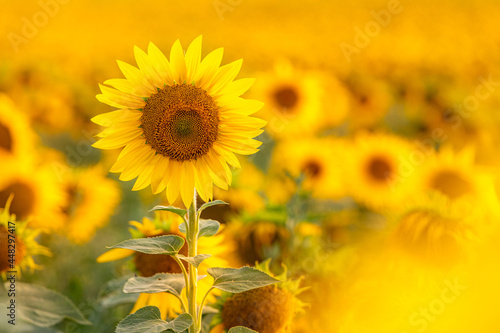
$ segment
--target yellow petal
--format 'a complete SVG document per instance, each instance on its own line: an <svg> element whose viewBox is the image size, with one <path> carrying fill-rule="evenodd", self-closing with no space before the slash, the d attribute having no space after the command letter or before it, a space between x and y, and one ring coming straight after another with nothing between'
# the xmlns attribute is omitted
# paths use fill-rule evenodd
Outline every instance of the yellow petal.
<svg viewBox="0 0 500 333"><path fill-rule="evenodd" d="M224 158L228 163L234 167L239 168L241 167L240 163L236 156L230 151L221 146L216 142L213 145L213 149L220 155L224 157Z"/></svg>
<svg viewBox="0 0 500 333"><path fill-rule="evenodd" d="M117 260L130 256L135 253L135 251L128 249L123 249L117 248L119 249L112 249L104 253L97 258L97 262L100 263L108 262Z"/></svg>
<svg viewBox="0 0 500 333"><path fill-rule="evenodd" d="M105 129L95 136L100 138L109 137L109 140L110 139L114 137L118 137L131 132L131 131L140 130L140 122L135 120L128 123L115 123L111 126Z"/></svg>
<svg viewBox="0 0 500 333"><path fill-rule="evenodd" d="M145 104L144 100L139 97L128 94L112 88L107 87L103 85L99 84L99 86L103 94L100 94L96 96L98 100L104 103L114 107L122 108L141 109Z"/></svg>
<svg viewBox="0 0 500 333"><path fill-rule="evenodd" d="M220 112L225 115L237 115L235 114L244 115L250 115L256 112L261 109L265 105L261 101L239 98L235 99L233 98L229 99L227 103L223 102L225 101L219 97L216 102L221 107Z"/></svg>
<svg viewBox="0 0 500 333"><path fill-rule="evenodd" d="M154 194L157 194L163 190L168 182L166 178L167 172L167 170L169 166L169 158L159 155L157 156L161 156L153 172L151 179L151 184L152 190Z"/></svg>
<svg viewBox="0 0 500 333"><path fill-rule="evenodd" d="M181 184L180 189L181 197L185 207L190 207L193 200L195 183L195 174L192 162L188 161L184 161L181 165Z"/></svg>
<svg viewBox="0 0 500 333"><path fill-rule="evenodd" d="M99 125L108 127L115 123L134 121L139 120L142 115L142 112L135 110L122 109L115 111L109 112L98 115L92 118L91 121Z"/></svg>
<svg viewBox="0 0 500 333"><path fill-rule="evenodd" d="M208 91L210 95L216 95L219 90L227 86L231 82L232 82L239 72L241 68L243 60L241 59L230 63L220 67L215 75L208 85Z"/></svg>
<svg viewBox="0 0 500 333"><path fill-rule="evenodd" d="M144 73L144 78L148 80L154 86L162 89L164 84L161 80L154 69L150 65L149 57L145 52L138 47L134 45L134 53L136 61L140 69Z"/></svg>
<svg viewBox="0 0 500 333"><path fill-rule="evenodd" d="M223 54L223 48L220 48L213 51L206 56L202 61L200 65L199 71L196 73L194 81L195 81L195 84L203 89L205 89L216 73L222 60Z"/></svg>
<svg viewBox="0 0 500 333"><path fill-rule="evenodd" d="M132 142L128 144L123 148L118 157L116 161L111 168L110 171L114 173L118 172L122 172L126 164L130 159L126 157L131 153L131 152L141 148L145 143L145 139L140 139Z"/></svg>
<svg viewBox="0 0 500 333"><path fill-rule="evenodd" d="M228 173L228 171L230 175L230 171L225 163L220 163L217 157L211 157L216 154L215 152L212 154L207 154L204 156L206 163L209 167L210 175L215 184L220 188L227 189L230 182L230 177L231 177Z"/></svg>
<svg viewBox="0 0 500 333"><path fill-rule="evenodd" d="M179 194L180 180L181 173L180 171L180 167L181 163L176 161L170 161L173 163L169 163L169 169L170 173L168 181L167 192L167 199L170 203L174 203L176 200Z"/></svg>
<svg viewBox="0 0 500 333"><path fill-rule="evenodd" d="M173 75L174 80L178 83L183 83L186 79L186 72L187 72L185 59L183 50L179 40L176 40L171 48L170 57L171 70Z"/></svg>
<svg viewBox="0 0 500 333"><path fill-rule="evenodd" d="M151 65L165 85L172 85L174 80L173 77L170 64L164 54L160 50L157 46L152 43L150 43L148 47L148 52L150 60Z"/></svg>
<svg viewBox="0 0 500 333"><path fill-rule="evenodd" d="M215 93L214 96L215 97L222 95L231 96L239 96L246 92L250 87L254 84L255 80L254 78L243 78L245 79L241 79L231 82L226 86L219 90L219 92Z"/></svg>
<svg viewBox="0 0 500 333"><path fill-rule="evenodd" d="M151 93L147 88L142 85L135 84L132 82L126 79L109 79L104 82L105 85L108 85L113 87L123 92L128 93L135 96L142 97L148 97L152 94Z"/></svg>
<svg viewBox="0 0 500 333"><path fill-rule="evenodd" d="M196 72L200 64L201 59L202 41L202 36L200 35L191 43L186 52L185 58L187 73L187 83L191 83L194 81Z"/></svg>
<svg viewBox="0 0 500 333"><path fill-rule="evenodd" d="M127 63L121 61L117 61L118 65L120 69L124 75L131 83L135 85L144 87L150 94L156 92L156 88L145 78L143 73L137 68Z"/></svg>
<svg viewBox="0 0 500 333"><path fill-rule="evenodd" d="M203 161L201 159L197 159L195 162L196 177L195 178L195 186L199 193L201 198L206 202L210 200L212 193L212 186L211 188L212 183L206 166L203 165Z"/></svg>
<svg viewBox="0 0 500 333"><path fill-rule="evenodd" d="M247 116L252 114L260 110L264 105L262 102L251 99L245 99L238 97L231 96L227 98L224 96L219 96L216 100L217 105L221 107L221 112L228 113L232 113L239 114Z"/></svg>
<svg viewBox="0 0 500 333"><path fill-rule="evenodd" d="M261 145L261 142L251 139L235 140L231 138L224 138L220 137L219 140L219 144L229 150L239 154L245 155L249 155L257 152L258 151L257 147Z"/></svg>
<svg viewBox="0 0 500 333"><path fill-rule="evenodd" d="M92 145L93 147L101 149L115 149L120 148L126 145L134 140L142 134L142 131L139 127L139 129L131 131L122 135L118 136L108 137L102 138L93 144Z"/></svg>
<svg viewBox="0 0 500 333"><path fill-rule="evenodd" d="M145 167L151 160L154 157L155 151L148 146L145 146L130 156L130 163L127 163L119 178L119 179L123 181L127 181L131 180L139 175L143 171Z"/></svg>

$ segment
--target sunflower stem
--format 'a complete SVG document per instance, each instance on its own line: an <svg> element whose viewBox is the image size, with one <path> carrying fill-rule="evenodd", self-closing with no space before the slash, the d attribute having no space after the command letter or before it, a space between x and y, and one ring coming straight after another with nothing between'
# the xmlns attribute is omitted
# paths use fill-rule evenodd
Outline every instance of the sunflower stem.
<svg viewBox="0 0 500 333"><path fill-rule="evenodd" d="M171 256L178 264L180 267L184 277L186 288L186 294L190 293L189 292L189 281L188 272L187 272L185 267L181 261L177 256L178 255L173 255L175 256ZM184 312L186 312L188 309L183 298L181 296L180 298L181 304Z"/></svg>
<svg viewBox="0 0 500 333"><path fill-rule="evenodd" d="M190 206L188 212L188 227L187 231L188 255L189 257L193 257L197 255L198 247L199 219L198 218L196 204L197 193L195 188L193 201ZM196 267L190 264L189 265L189 282L188 295L189 313L192 317L193 323L189 330L190 333L199 333L199 326L197 312L197 285L198 271Z"/></svg>

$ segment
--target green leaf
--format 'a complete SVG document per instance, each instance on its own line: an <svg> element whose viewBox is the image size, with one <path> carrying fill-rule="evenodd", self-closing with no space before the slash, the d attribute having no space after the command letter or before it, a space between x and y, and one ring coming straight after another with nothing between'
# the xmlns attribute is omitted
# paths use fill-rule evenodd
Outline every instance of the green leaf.
<svg viewBox="0 0 500 333"><path fill-rule="evenodd" d="M228 333L258 333L258 332L248 328L241 326L237 326L230 329L229 329Z"/></svg>
<svg viewBox="0 0 500 333"><path fill-rule="evenodd" d="M176 256L180 259L185 261L189 263L195 267L198 268L202 261L212 256L209 254L200 254L193 257L187 257L181 254L179 254Z"/></svg>
<svg viewBox="0 0 500 333"><path fill-rule="evenodd" d="M220 227L220 223L218 221L212 220L206 219L208 220L202 219L200 219L199 224L199 231L198 238L203 237L210 237L216 235Z"/></svg>
<svg viewBox="0 0 500 333"><path fill-rule="evenodd" d="M187 210L172 206L164 206L158 205L154 207L149 211L159 211L157 210L164 211L168 211L174 213L178 215L184 219L187 213Z"/></svg>
<svg viewBox="0 0 500 333"><path fill-rule="evenodd" d="M201 206L198 211L198 214L201 214L202 211L207 208L217 205L228 205L230 204L221 200L215 200L206 203Z"/></svg>
<svg viewBox="0 0 500 333"><path fill-rule="evenodd" d="M269 275L257 269L250 267L243 267L238 269L234 268L223 268L217 267L215 268L210 268L206 271L214 278L214 287L230 293L238 293L257 288L266 286L280 281Z"/></svg>
<svg viewBox="0 0 500 333"><path fill-rule="evenodd" d="M92 323L86 319L77 307L65 296L57 292L41 286L20 282L16 282L16 302L18 306L18 313L19 319L33 325L40 327L50 327L57 324L66 318L70 319L82 325L92 325Z"/></svg>
<svg viewBox="0 0 500 333"><path fill-rule="evenodd" d="M176 333L183 332L191 326L193 322L191 317L187 312L180 315L175 319L169 322L162 320L161 317L160 310L154 306L146 306L129 315L118 324L115 333L156 333L171 329Z"/></svg>
<svg viewBox="0 0 500 333"><path fill-rule="evenodd" d="M199 222L199 229L198 238L203 237L210 237L216 234L217 234L218 231L220 227L220 223L218 221L206 219L200 219ZM179 227L180 232L185 233L186 233L186 224L182 223Z"/></svg>
<svg viewBox="0 0 500 333"><path fill-rule="evenodd" d="M131 239L107 248L119 248L130 249L139 252L150 254L157 254L174 255L178 253L183 246L185 241L182 237L174 235L166 235L162 236L147 238Z"/></svg>
<svg viewBox="0 0 500 333"><path fill-rule="evenodd" d="M151 293L168 292L180 297L182 290L185 286L185 282L183 274L158 273L153 276L149 277L133 277L129 279L125 284L123 288L123 292L128 293Z"/></svg>

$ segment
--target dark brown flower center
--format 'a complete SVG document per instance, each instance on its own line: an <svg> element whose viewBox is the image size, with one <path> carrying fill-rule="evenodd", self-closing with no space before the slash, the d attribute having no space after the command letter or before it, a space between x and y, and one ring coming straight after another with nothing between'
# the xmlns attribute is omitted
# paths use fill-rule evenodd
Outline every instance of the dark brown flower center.
<svg viewBox="0 0 500 333"><path fill-rule="evenodd" d="M149 254L141 253L137 252L134 256L134 263L137 270L141 276L148 277L152 276L158 273L182 273L181 269L177 262L171 257L167 255L155 254ZM186 242L179 252L181 254L188 256L188 248ZM170 233L165 233L157 236L167 235ZM184 263L186 268L187 270L187 263Z"/></svg>
<svg viewBox="0 0 500 333"><path fill-rule="evenodd" d="M313 178L317 178L322 172L322 166L318 161L312 160L306 162L302 169L305 175Z"/></svg>
<svg viewBox="0 0 500 333"><path fill-rule="evenodd" d="M299 96L294 86L283 86L275 91L274 96L275 100L280 107L287 109L291 109L295 107L298 102L299 98Z"/></svg>
<svg viewBox="0 0 500 333"><path fill-rule="evenodd" d="M84 200L84 194L80 188L75 184L68 184L65 190L68 198L67 202L67 206L63 207L63 211L66 215L71 216L82 203Z"/></svg>
<svg viewBox="0 0 500 333"><path fill-rule="evenodd" d="M261 262L267 258L266 253L269 249L279 246L283 252L283 244L286 244L290 236L287 229L278 227L278 226L271 222L258 222L245 227L240 233L235 234L235 239L237 246L237 255L245 264L252 265L256 262Z"/></svg>
<svg viewBox="0 0 500 333"><path fill-rule="evenodd" d="M371 158L367 165L368 172L371 178L378 182L385 182L391 178L393 173L393 168L390 162L385 158L381 156L376 156Z"/></svg>
<svg viewBox="0 0 500 333"><path fill-rule="evenodd" d="M448 170L444 170L436 174L432 180L431 185L432 188L439 191L451 199L456 199L463 195L471 192L472 188L469 182L461 177L460 175L453 171Z"/></svg>
<svg viewBox="0 0 500 333"><path fill-rule="evenodd" d="M221 314L223 323L226 330L236 326L243 326L257 331L261 333L271 333L282 332L288 328L293 318L294 306L293 297L291 293L282 289L272 286L268 286L233 295L226 300Z"/></svg>
<svg viewBox="0 0 500 333"><path fill-rule="evenodd" d="M10 183L6 188L0 190L0 207L4 207L10 195L13 193L14 197L10 207L10 213L15 214L18 219L23 219L27 217L33 210L35 203L36 198L33 189L28 185L24 183L20 182Z"/></svg>
<svg viewBox="0 0 500 333"><path fill-rule="evenodd" d="M219 120L219 109L211 96L203 89L187 84L178 84L171 86L166 86L148 99L144 108L141 122L145 139L157 153L174 160L181 161L196 159L208 153L213 144L217 140Z"/></svg>
<svg viewBox="0 0 500 333"><path fill-rule="evenodd" d="M0 148L2 148L8 151L12 151L12 145L13 145L12 141L12 137L9 128L4 125L0 122Z"/></svg>

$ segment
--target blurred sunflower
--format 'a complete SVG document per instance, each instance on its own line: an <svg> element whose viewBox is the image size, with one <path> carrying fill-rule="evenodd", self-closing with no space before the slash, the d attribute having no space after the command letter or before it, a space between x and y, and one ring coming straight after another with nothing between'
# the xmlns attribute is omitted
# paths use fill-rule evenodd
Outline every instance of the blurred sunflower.
<svg viewBox="0 0 500 333"><path fill-rule="evenodd" d="M472 112L468 109L464 109L464 102L470 94L470 92L475 90L477 83L467 85L459 79L455 80L451 80L447 78L438 77L427 83L428 85L424 101L418 115L423 123L426 130L425 136L430 137L434 136L433 131L438 129L447 133L441 141L451 142L457 147L463 147L470 144L481 129L481 120L486 125L491 121L491 116L487 116L490 120L484 121L484 117L479 116L484 112L476 114L472 117ZM486 114L494 111L490 107L490 110L484 110Z"/></svg>
<svg viewBox="0 0 500 333"><path fill-rule="evenodd" d="M14 63L12 67L5 70L5 75L4 80L0 82L0 87L10 95L18 107L30 118L31 124L45 131L55 133L69 130L83 123L83 119L75 112L75 105L73 92L67 78L68 76L66 72L61 71L59 67L47 62L42 61L38 58L32 58Z"/></svg>
<svg viewBox="0 0 500 333"><path fill-rule="evenodd" d="M352 154L349 164L346 169L349 191L356 200L363 203L372 208L377 209L385 207L393 207L402 201L413 187L413 183L414 177L413 173L408 175L400 175L400 169L401 161L407 160L412 150L412 146L401 138L394 136L382 134L369 134L363 133L356 136L353 146L350 150Z"/></svg>
<svg viewBox="0 0 500 333"><path fill-rule="evenodd" d="M412 203L405 211L398 216L395 223L395 229L389 238L392 245L424 263L447 268L467 259L471 248L478 244L479 230L478 216L473 215L458 203L454 203L444 196L435 194Z"/></svg>
<svg viewBox="0 0 500 333"><path fill-rule="evenodd" d="M288 333L292 332L292 323L295 314L303 310L304 305L296 296L305 289L300 287L301 280L288 280L286 268L281 275L275 277L283 282L235 294L223 292L221 296L213 306L219 310L212 322L213 327L210 333L224 333L233 327L238 326L243 326L255 330L260 333ZM273 276L269 268L270 259L257 265L254 267Z"/></svg>
<svg viewBox="0 0 500 333"><path fill-rule="evenodd" d="M304 177L303 186L305 190L312 192L313 196L328 199L336 199L345 195L345 190L342 165L339 161L345 160L345 146L343 142L328 138L314 138L310 139L294 139L282 141L277 145L273 154L271 169L274 173L281 174L285 171L289 172L292 176L298 179L302 174Z"/></svg>
<svg viewBox="0 0 500 333"><path fill-rule="evenodd" d="M45 165L35 166L20 162L4 163L2 173L0 176L0 207L5 205L10 195L14 195L10 208L10 213L15 214L18 219L25 219L30 218L30 226L34 228L41 228L45 230L60 231L63 227L64 217L62 209L67 199L61 183L57 179L56 175L51 165Z"/></svg>
<svg viewBox="0 0 500 333"><path fill-rule="evenodd" d="M243 221L240 219L234 219L229 222L226 231L235 241L236 247L233 251L241 263L251 265L271 257L271 253L276 254L278 250L281 258L287 246L287 243L290 238L290 233L282 222L261 220Z"/></svg>
<svg viewBox="0 0 500 333"><path fill-rule="evenodd" d="M491 213L499 214L499 205L497 196L494 187L493 174L487 170L475 164L475 154L472 148L465 148L458 152L453 151L450 147L443 147L439 152L428 160L423 167L421 171L422 187L425 192L436 192L441 194L453 201L460 201L462 205L468 204L472 210L482 209Z"/></svg>
<svg viewBox="0 0 500 333"><path fill-rule="evenodd" d="M140 276L150 277L157 273L182 273L181 269L175 260L169 256L139 253L132 250L124 249L113 249L106 252L97 258L98 262L103 263L133 256L133 264L134 268ZM156 212L153 221L147 218L143 218L142 223L135 221L128 223L136 229L130 228L129 230L134 238L152 237L164 235L175 235L186 238L179 230L179 226L183 221L179 216L169 212ZM211 257L203 261L198 268L199 275L206 275L207 268L212 267L227 267L228 265L226 258L233 250L231 241L226 237L224 232L223 232L209 238L205 237L200 238L198 244L198 253L210 253ZM132 311L133 312L147 305L157 306L160 310L163 319L176 317L181 312L181 305L178 299L173 295L166 293L162 293L150 294L144 293L139 296ZM213 284L213 278L207 277L198 282L199 291L197 300L200 304L203 297ZM207 299L208 302L214 302L218 292L216 291L210 293ZM180 253L187 256L188 252L187 244L186 243L180 251Z"/></svg>
<svg viewBox="0 0 500 333"><path fill-rule="evenodd" d="M275 64L273 71L259 75L259 79L256 84L254 94L265 101L267 109L258 114L268 121L267 129L273 137L281 138L290 136L311 134L328 125L338 125L347 114L348 102L347 94L340 84L332 78L327 78L315 71L300 70L294 67L289 61L281 60ZM332 101L328 101L328 115L324 114L327 102L327 95L333 96Z"/></svg>
<svg viewBox="0 0 500 333"><path fill-rule="evenodd" d="M390 107L392 100L388 87L384 81L366 76L367 75L359 76L354 75L347 79L345 83L350 93L350 111L348 117L349 121L354 128L370 128L380 122L387 113Z"/></svg>
<svg viewBox="0 0 500 333"><path fill-rule="evenodd" d="M68 201L64 209L67 219L65 223L65 232L70 240L76 243L81 244L89 241L93 236L96 230L106 224L120 200L120 190L116 182L106 177L100 165L80 170L75 169L66 177L64 184L68 197Z"/></svg>
<svg viewBox="0 0 500 333"><path fill-rule="evenodd" d="M24 163L31 163L35 155L34 152L34 144L36 137L30 126L28 119L19 111L7 95L3 94L0 94L0 157L4 162L8 159L23 159Z"/></svg>
<svg viewBox="0 0 500 333"><path fill-rule="evenodd" d="M217 49L201 60L202 36L193 40L185 55L178 39L172 47L169 61L153 43L149 43L148 54L136 47L134 50L139 69L122 62L117 63L127 79L110 79L104 83L114 88L101 85L102 94L97 96L98 100L120 110L93 117L94 122L108 128L99 134L100 139L93 146L103 149L124 148L110 171L121 173L120 180L130 180L138 176L133 190L145 189L150 183L154 194L166 190L168 201L173 203L180 194L186 208L191 205L195 186L202 200L209 201L213 196L213 184L226 190L232 179L229 166L241 167L234 153L246 155L255 153L262 142L251 139L262 133L265 121L249 116L262 107L262 102L244 99L239 96L249 89L255 79L244 79L234 80L240 69L242 59L220 67L223 49Z"/></svg>
<svg viewBox="0 0 500 333"><path fill-rule="evenodd" d="M18 271L18 273L26 271L31 272L42 267L35 263L34 256L40 255L51 256L49 249L37 243L36 238L42 231L39 229L31 229L27 221L16 221L16 215L8 213L14 196L10 196L4 207L0 209L0 273L10 270ZM15 236L15 251L14 263L9 262L9 249L10 239L14 239L12 236Z"/></svg>

